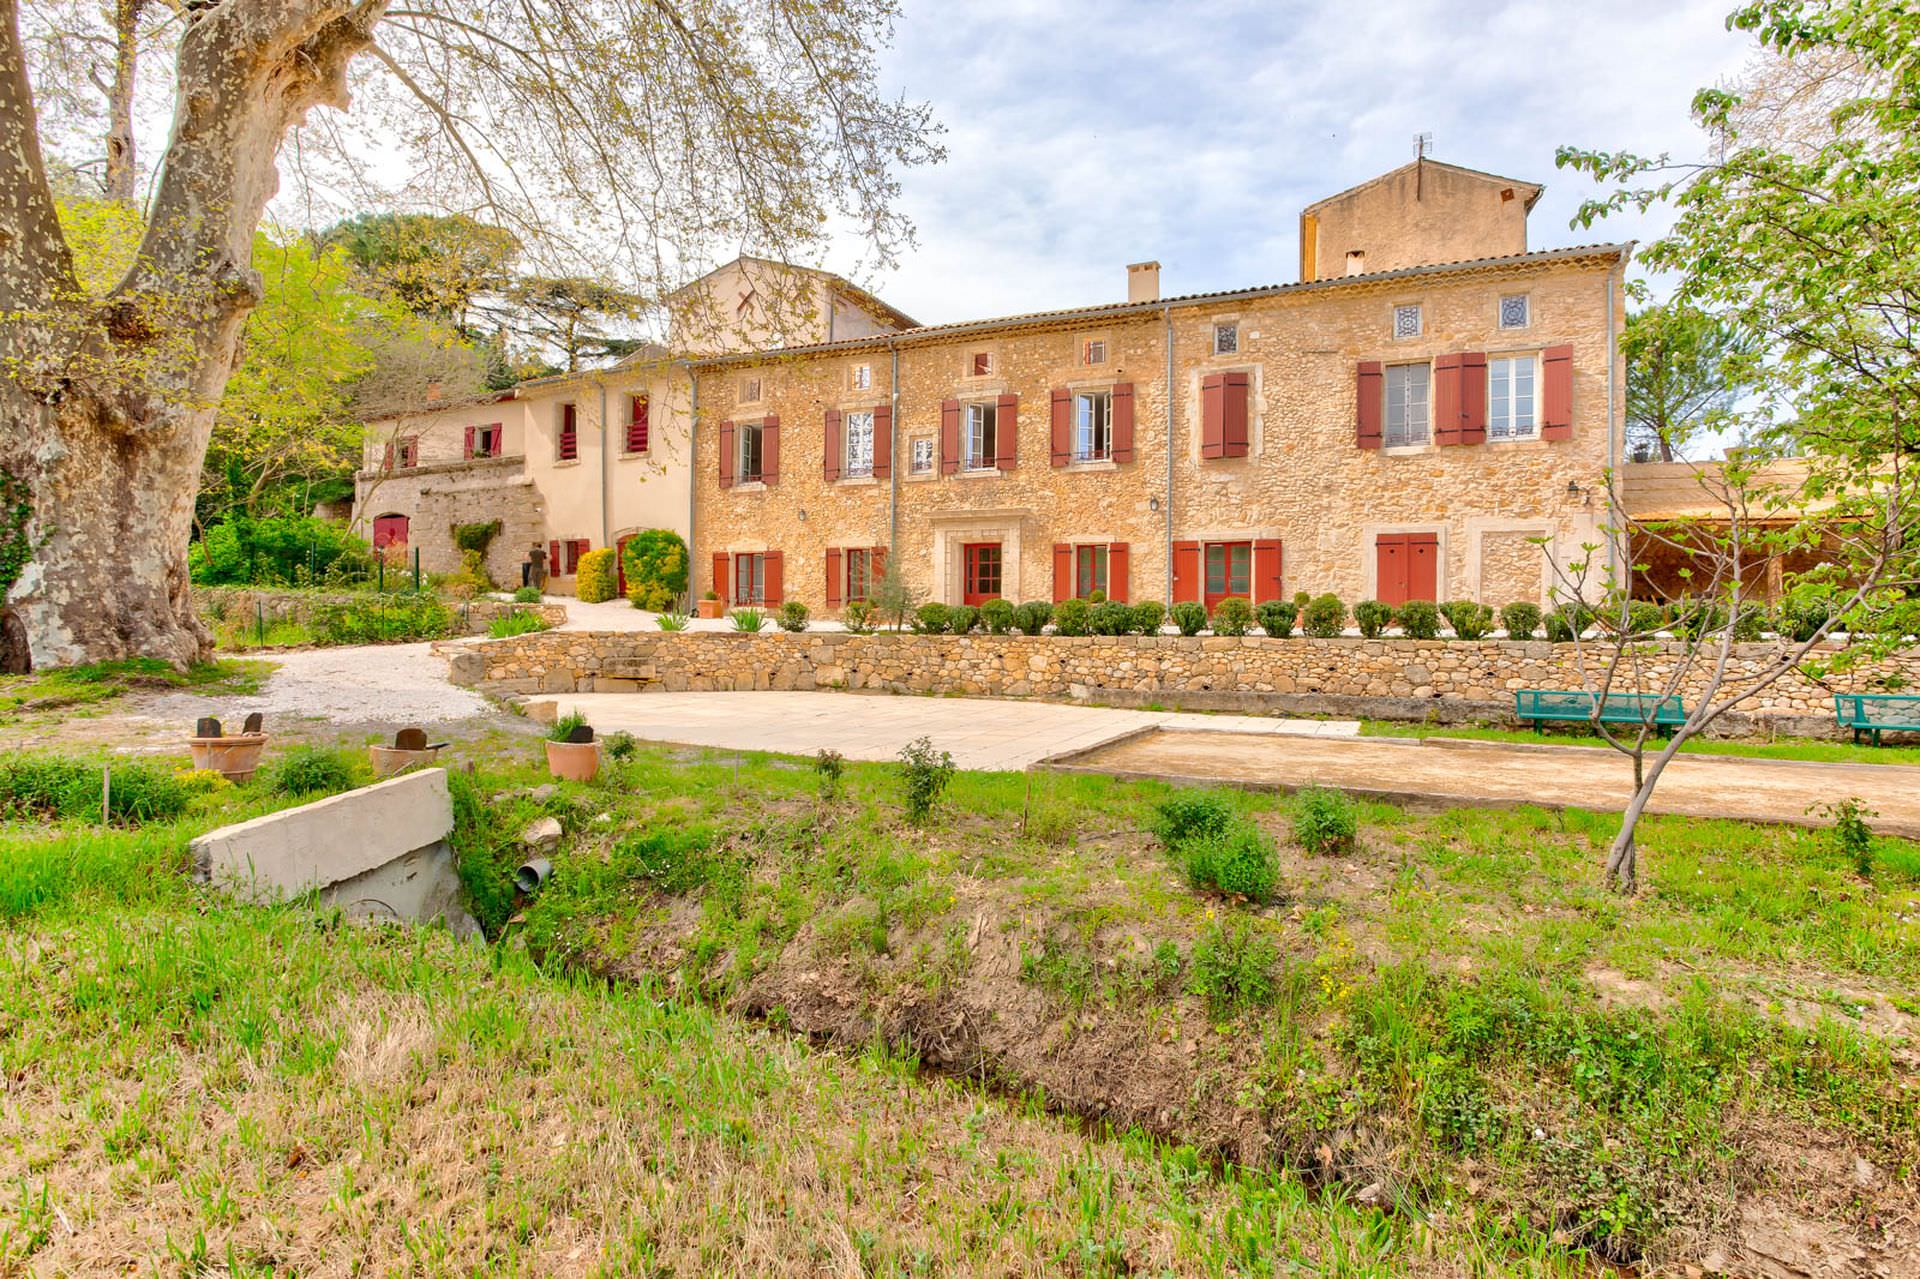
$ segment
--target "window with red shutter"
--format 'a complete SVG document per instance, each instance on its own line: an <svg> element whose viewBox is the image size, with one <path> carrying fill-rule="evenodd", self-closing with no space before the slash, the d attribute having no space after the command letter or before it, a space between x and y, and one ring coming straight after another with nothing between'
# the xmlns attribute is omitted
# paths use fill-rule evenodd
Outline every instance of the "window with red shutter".
<svg viewBox="0 0 1920 1279"><path fill-rule="evenodd" d="M1461 354L1460 444L1471 445L1485 442L1488 431L1488 363L1486 354L1481 352L1470 352Z"/></svg>
<svg viewBox="0 0 1920 1279"><path fill-rule="evenodd" d="M1250 375L1242 370L1223 374L1223 386L1222 457L1246 457L1249 451Z"/></svg>
<svg viewBox="0 0 1920 1279"><path fill-rule="evenodd" d="M1356 446L1365 449L1378 449L1382 447L1383 383L1383 365L1377 361L1359 362L1356 371Z"/></svg>
<svg viewBox="0 0 1920 1279"><path fill-rule="evenodd" d="M1003 394L998 397L995 425L996 467L1003 471L1015 469L1017 461L1018 427L1018 396L1014 394Z"/></svg>
<svg viewBox="0 0 1920 1279"><path fill-rule="evenodd" d="M947 399L942 402L940 437L940 473L953 474L959 467L959 444L961 408L958 399Z"/></svg>
<svg viewBox="0 0 1920 1279"><path fill-rule="evenodd" d="M1107 593L1109 599L1122 603L1130 603L1130 548L1128 543L1116 542L1107 547Z"/></svg>
<svg viewBox="0 0 1920 1279"><path fill-rule="evenodd" d="M780 438L778 415L767 415L761 427L761 467L760 480L769 487L777 484L779 476Z"/></svg>
<svg viewBox="0 0 1920 1279"><path fill-rule="evenodd" d="M1173 543L1173 602L1197 602L1200 597L1200 579L1199 575L1200 543L1196 541L1182 541Z"/></svg>
<svg viewBox="0 0 1920 1279"><path fill-rule="evenodd" d="M886 479L891 477L892 441L892 415L890 406L883 406L873 409L873 478Z"/></svg>
<svg viewBox="0 0 1920 1279"><path fill-rule="evenodd" d="M1253 547L1254 573L1252 585L1252 601L1258 603L1284 599L1282 577L1282 543L1276 539L1255 540Z"/></svg>
<svg viewBox="0 0 1920 1279"><path fill-rule="evenodd" d="M1546 348L1542 354L1542 404L1540 437L1547 440L1563 440L1572 438L1572 348L1569 344Z"/></svg>
<svg viewBox="0 0 1920 1279"><path fill-rule="evenodd" d="M419 455L418 436L410 436L402 438L399 442L399 463L402 469L412 469L418 465Z"/></svg>
<svg viewBox="0 0 1920 1279"><path fill-rule="evenodd" d="M577 413L575 404L569 403L560 406L556 455L558 460L563 461L577 460L578 451Z"/></svg>
<svg viewBox="0 0 1920 1279"><path fill-rule="evenodd" d="M720 600L725 601L731 599L730 557L724 553L716 553L711 556L711 577L710 588Z"/></svg>
<svg viewBox="0 0 1920 1279"><path fill-rule="evenodd" d="M1074 548L1069 544L1060 543L1053 546L1053 600L1057 603L1073 597L1074 591Z"/></svg>
<svg viewBox="0 0 1920 1279"><path fill-rule="evenodd" d="M779 607L783 602L783 554L778 551L767 551L764 556L764 581L763 602L769 607Z"/></svg>
<svg viewBox="0 0 1920 1279"><path fill-rule="evenodd" d="M629 396L630 408L626 439L626 450L630 453L644 453L650 450L650 401L646 395Z"/></svg>
<svg viewBox="0 0 1920 1279"><path fill-rule="evenodd" d="M396 443L389 441L384 448L382 470L391 471L395 468L396 448Z"/></svg>
<svg viewBox="0 0 1920 1279"><path fill-rule="evenodd" d="M591 542L582 538L568 541L566 545L567 555L567 565L566 572L570 575L577 573L579 561L591 548Z"/></svg>
<svg viewBox="0 0 1920 1279"><path fill-rule="evenodd" d="M825 551L825 591L826 607L832 609L841 607L843 595L843 556L840 549L830 548Z"/></svg>
<svg viewBox="0 0 1920 1279"><path fill-rule="evenodd" d="M463 458L470 459L475 455L476 433L476 427L469 425L465 429Z"/></svg>
<svg viewBox="0 0 1920 1279"><path fill-rule="evenodd" d="M1131 383L1122 383L1114 386L1111 393L1111 435L1110 456L1115 463L1127 463L1134 460L1134 388Z"/></svg>
<svg viewBox="0 0 1920 1279"><path fill-rule="evenodd" d="M1073 461L1072 394L1067 388L1054 388L1050 397L1050 448L1052 465L1056 467L1066 466Z"/></svg>
<svg viewBox="0 0 1920 1279"><path fill-rule="evenodd" d="M736 428L733 421L724 421L720 423L718 458L719 485L722 489L733 487L735 474Z"/></svg>
<svg viewBox="0 0 1920 1279"><path fill-rule="evenodd" d="M1462 444L1462 356L1458 354L1445 354L1435 358L1433 365L1433 416L1434 442L1438 447Z"/></svg>
<svg viewBox="0 0 1920 1279"><path fill-rule="evenodd" d="M826 409L823 416L823 476L826 481L835 481L841 478L843 457L842 414L838 409Z"/></svg>
<svg viewBox="0 0 1920 1279"><path fill-rule="evenodd" d="M1201 454L1203 458L1217 458L1225 456L1225 375L1216 373L1206 375L1202 381L1202 429Z"/></svg>
<svg viewBox="0 0 1920 1279"><path fill-rule="evenodd" d="M557 538L548 543L548 574L556 576L563 575L563 561L561 543Z"/></svg>

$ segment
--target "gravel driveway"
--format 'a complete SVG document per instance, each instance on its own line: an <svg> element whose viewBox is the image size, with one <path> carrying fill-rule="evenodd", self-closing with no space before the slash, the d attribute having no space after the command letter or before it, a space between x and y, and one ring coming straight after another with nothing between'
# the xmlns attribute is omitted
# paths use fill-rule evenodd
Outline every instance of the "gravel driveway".
<svg viewBox="0 0 1920 1279"><path fill-rule="evenodd" d="M480 694L448 684L446 662L432 655L430 643L331 648L291 652L271 657L279 666L258 696L240 697L173 693L156 698L140 707L144 714L189 723L200 715L214 714L231 723L258 709L272 722L277 717L316 718L339 722L390 724L443 722L489 713L490 705Z"/></svg>

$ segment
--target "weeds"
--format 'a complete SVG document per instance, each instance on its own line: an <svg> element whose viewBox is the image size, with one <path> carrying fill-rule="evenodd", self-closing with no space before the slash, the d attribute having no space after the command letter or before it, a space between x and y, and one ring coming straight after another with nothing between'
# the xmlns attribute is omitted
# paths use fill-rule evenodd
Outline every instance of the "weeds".
<svg viewBox="0 0 1920 1279"><path fill-rule="evenodd" d="M1249 1010L1271 1003L1277 988L1273 972L1279 957L1277 945L1243 919L1230 923L1212 922L1195 942L1188 970L1188 992L1202 998L1217 1015Z"/></svg>
<svg viewBox="0 0 1920 1279"><path fill-rule="evenodd" d="M813 764L817 779L819 796L823 802L833 802L838 796L845 771L845 759L839 752L823 748L815 755Z"/></svg>
<svg viewBox="0 0 1920 1279"><path fill-rule="evenodd" d="M950 783L955 770L950 752L935 750L930 738L924 736L910 742L900 753L902 764L903 801L908 821L916 825L925 824Z"/></svg>
<svg viewBox="0 0 1920 1279"><path fill-rule="evenodd" d="M43 755L21 755L0 763L0 809L14 814L99 823L105 801L107 819L119 824L136 825L172 820L185 812L192 799L192 789L178 776L148 763L128 761L96 765L68 758Z"/></svg>
<svg viewBox="0 0 1920 1279"><path fill-rule="evenodd" d="M504 638L544 632L552 628L542 615L534 610L516 608L493 618L489 623L488 630L490 638Z"/></svg>
<svg viewBox="0 0 1920 1279"><path fill-rule="evenodd" d="M1321 787L1306 787L1295 793L1290 805L1294 839L1308 854L1331 855L1351 852L1355 845L1358 821L1356 809L1351 800L1340 790Z"/></svg>
<svg viewBox="0 0 1920 1279"><path fill-rule="evenodd" d="M296 797L336 794L353 788L358 784L361 774L360 761L345 751L298 744L266 768L267 789L278 794Z"/></svg>
<svg viewBox="0 0 1920 1279"><path fill-rule="evenodd" d="M1831 836L1837 851L1851 863L1859 876L1865 880L1873 877L1875 837L1867 821L1879 815L1856 796L1835 801L1813 805L1807 811L1811 814L1825 815L1833 821Z"/></svg>

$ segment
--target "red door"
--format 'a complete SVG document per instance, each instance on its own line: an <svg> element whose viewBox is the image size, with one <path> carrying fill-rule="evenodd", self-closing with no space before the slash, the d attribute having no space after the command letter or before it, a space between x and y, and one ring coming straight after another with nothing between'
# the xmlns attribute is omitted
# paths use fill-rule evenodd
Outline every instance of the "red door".
<svg viewBox="0 0 1920 1279"><path fill-rule="evenodd" d="M624 569L624 550L633 535L629 534L618 539L616 543L616 567L619 597L625 599L627 594L627 585Z"/></svg>
<svg viewBox="0 0 1920 1279"><path fill-rule="evenodd" d="M1203 591L1204 604L1210 613L1227 597L1251 598L1253 571L1253 544L1249 542L1207 543L1203 549L1204 584Z"/></svg>
<svg viewBox="0 0 1920 1279"><path fill-rule="evenodd" d="M390 545L407 545L409 538L409 521L406 515L390 514L376 517L373 523L372 549L381 550Z"/></svg>
<svg viewBox="0 0 1920 1279"><path fill-rule="evenodd" d="M1381 602L1397 607L1413 599L1437 601L1437 534L1383 534L1376 537L1377 574L1376 593Z"/></svg>
<svg viewBox="0 0 1920 1279"><path fill-rule="evenodd" d="M963 604L976 606L988 600L1000 597L1002 585L1002 547L1000 543L972 543L963 545Z"/></svg>

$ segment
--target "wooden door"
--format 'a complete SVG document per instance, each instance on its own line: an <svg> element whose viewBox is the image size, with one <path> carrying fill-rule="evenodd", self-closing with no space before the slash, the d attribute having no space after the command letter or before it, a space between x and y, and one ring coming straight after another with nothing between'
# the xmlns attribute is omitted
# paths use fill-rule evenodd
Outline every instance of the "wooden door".
<svg viewBox="0 0 1920 1279"><path fill-rule="evenodd" d="M1210 614L1224 598L1235 597L1250 599L1252 588L1252 542L1231 542L1227 543L1209 543L1204 547L1203 560L1204 574L1203 601Z"/></svg>
<svg viewBox="0 0 1920 1279"><path fill-rule="evenodd" d="M1412 599L1437 601L1437 534L1382 534L1376 536L1376 597L1382 602L1396 608Z"/></svg>
<svg viewBox="0 0 1920 1279"><path fill-rule="evenodd" d="M971 543L963 545L963 604L977 606L987 600L1000 597L1002 589L1002 544L996 543Z"/></svg>
<svg viewBox="0 0 1920 1279"><path fill-rule="evenodd" d="M407 546L409 539L409 519L406 515L390 514L376 517L373 523L373 549L380 550L390 545Z"/></svg>

